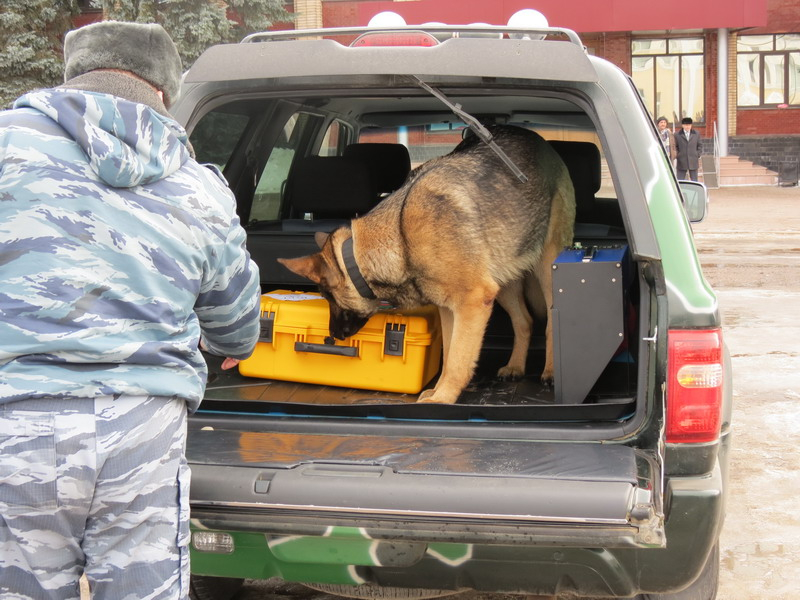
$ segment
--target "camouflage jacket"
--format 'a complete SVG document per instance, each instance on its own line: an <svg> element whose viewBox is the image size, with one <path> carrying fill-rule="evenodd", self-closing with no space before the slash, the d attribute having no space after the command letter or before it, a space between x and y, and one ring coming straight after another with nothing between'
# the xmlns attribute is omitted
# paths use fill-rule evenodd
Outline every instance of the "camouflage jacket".
<svg viewBox="0 0 800 600"><path fill-rule="evenodd" d="M0 403L39 397L68 399L131 394L185 398L193 410L202 398L208 368L197 346L202 334L204 347L214 354L244 359L252 352L258 333L259 272L244 248L245 236L235 211L235 200L219 174L191 159L185 131L175 121L148 108L107 94L56 89L33 92L18 99L12 110L0 112Z"/></svg>

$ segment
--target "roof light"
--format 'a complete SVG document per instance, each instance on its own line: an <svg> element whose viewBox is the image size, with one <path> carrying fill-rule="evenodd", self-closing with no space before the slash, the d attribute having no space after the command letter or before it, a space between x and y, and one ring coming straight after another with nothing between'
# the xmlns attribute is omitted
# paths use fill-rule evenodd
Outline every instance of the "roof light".
<svg viewBox="0 0 800 600"><path fill-rule="evenodd" d="M507 25L512 28L546 28L550 26L547 19L540 11L533 9L522 9L512 14L508 21ZM516 34L510 34L511 39L521 39L540 40L545 38L545 35Z"/></svg>
<svg viewBox="0 0 800 600"><path fill-rule="evenodd" d="M711 442L718 438L721 425L723 365L721 332L717 329L709 330L670 330L668 336L668 390L666 410L666 441L670 443L694 443Z"/></svg>
<svg viewBox="0 0 800 600"><path fill-rule="evenodd" d="M409 31L370 32L362 34L350 44L353 47L397 46L416 46L427 47L434 46L439 44L438 40L432 35L426 32L409 30Z"/></svg>
<svg viewBox="0 0 800 600"><path fill-rule="evenodd" d="M404 27L406 23L405 19L400 15L391 11L383 11L373 16L368 23L368 27Z"/></svg>
<svg viewBox="0 0 800 600"><path fill-rule="evenodd" d="M458 32L453 35L453 37L466 38L487 38L502 39L503 34L499 32L495 33L491 32ZM483 27L487 27L490 25L486 23L479 23L475 22L468 25L468 27L473 27L478 28Z"/></svg>
<svg viewBox="0 0 800 600"><path fill-rule="evenodd" d="M383 11L373 16L367 26L381 29L394 28L403 29L398 31L377 31L364 33L351 43L351 47L398 46L420 46L427 47L436 45L440 42L431 34L421 31L408 30L405 19L400 15L391 11Z"/></svg>

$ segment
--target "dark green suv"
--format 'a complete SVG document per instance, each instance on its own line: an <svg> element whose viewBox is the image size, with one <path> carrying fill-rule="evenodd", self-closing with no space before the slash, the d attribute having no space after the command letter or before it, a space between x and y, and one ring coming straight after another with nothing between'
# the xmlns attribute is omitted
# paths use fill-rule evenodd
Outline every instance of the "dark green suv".
<svg viewBox="0 0 800 600"><path fill-rule="evenodd" d="M610 250L619 274L609 295L587 284L562 304L547 307L557 326L555 387L538 382L544 359L543 330L536 330L529 352L528 377L511 383L492 377L512 344L508 320L500 309L492 316L474 380L453 406L417 404L411 395L246 377L221 368L212 356L206 400L190 421L188 456L192 471L192 582L194 598L229 598L243 580L275 577L350 596L436 596L467 589L570 597L715 598L730 438L731 393L729 359L722 340L717 300L702 274L689 221L703 216L706 195L699 184L678 182L630 77L609 62L587 55L577 35L570 30L440 26L256 34L239 44L210 47L188 72L174 114L187 127L199 159L219 165L235 193L251 256L260 265L262 290L314 291L310 283L284 269L275 259L314 252L314 232L344 223L400 186L410 169L457 146L465 131L502 123L533 129L552 143L567 165L576 190L575 260L556 266L562 275L590 283L597 257ZM369 175L363 186L348 166L360 160Z"/></svg>

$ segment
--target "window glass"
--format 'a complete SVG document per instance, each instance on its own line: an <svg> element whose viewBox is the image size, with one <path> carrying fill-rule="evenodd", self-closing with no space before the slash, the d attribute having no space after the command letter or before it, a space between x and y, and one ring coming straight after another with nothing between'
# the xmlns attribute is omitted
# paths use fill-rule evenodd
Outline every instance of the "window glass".
<svg viewBox="0 0 800 600"><path fill-rule="evenodd" d="M359 137L359 143L399 143L408 147L412 169L433 158L449 153L462 139L462 131L459 127L454 130L445 124L430 124L422 126L407 126L384 128L371 128L361 131Z"/></svg>
<svg viewBox="0 0 800 600"><path fill-rule="evenodd" d="M789 33L783 34L752 36L740 36L737 40L737 106L773 106L786 103L796 105L800 104L800 95L797 90L797 63L800 47L800 34Z"/></svg>
<svg viewBox="0 0 800 600"><path fill-rule="evenodd" d="M665 116L673 123L677 123L682 116L691 116L695 121L704 122L705 87L704 64L704 38L671 38L659 40L632 40L632 78L641 95L646 106L654 118L658 116Z"/></svg>
<svg viewBox="0 0 800 600"><path fill-rule="evenodd" d="M702 53L704 47L702 38L678 38L669 40L669 54Z"/></svg>
<svg viewBox="0 0 800 600"><path fill-rule="evenodd" d="M745 36L739 36L737 40L737 49L739 52L762 51L769 51L773 50L773 36L769 35L760 36L750 35Z"/></svg>
<svg viewBox="0 0 800 600"><path fill-rule="evenodd" d="M763 78L764 96L763 100L765 104L778 104L783 103L785 99L784 80L784 55L764 55L764 62Z"/></svg>
<svg viewBox="0 0 800 600"><path fill-rule="evenodd" d="M656 108L654 114L655 117L665 116L670 123L677 123L679 120L678 112L679 108L680 73L678 68L679 58L674 56L656 57L656 77L659 83L659 88L655 96L655 102Z"/></svg>
<svg viewBox="0 0 800 600"><path fill-rule="evenodd" d="M636 40L632 41L632 54L637 55L646 54L650 55L657 54L665 54L667 49L667 44L665 39L655 39L651 40Z"/></svg>
<svg viewBox="0 0 800 600"><path fill-rule="evenodd" d="M784 34L777 36L776 43L776 50L800 50L800 34Z"/></svg>
<svg viewBox="0 0 800 600"><path fill-rule="evenodd" d="M211 163L224 170L250 119L249 115L223 111L207 113L194 128L190 137L198 162L205 163Z"/></svg>
<svg viewBox="0 0 800 600"><path fill-rule="evenodd" d="M286 121L279 138L271 152L264 169L257 183L250 215L250 222L276 220L280 218L280 213L283 189L293 160L305 133L314 124L315 118L306 113L295 113Z"/></svg>
<svg viewBox="0 0 800 600"><path fill-rule="evenodd" d="M703 122L705 114L704 97L704 86L705 78L703 57L690 55L681 57L681 117L690 117L696 122Z"/></svg>
<svg viewBox="0 0 800 600"><path fill-rule="evenodd" d="M639 93L648 109L655 114L654 98L655 94L653 71L652 67L654 59L653 57L632 57L632 79Z"/></svg>
<svg viewBox="0 0 800 600"><path fill-rule="evenodd" d="M349 129L341 122L336 120L331 123L326 132L319 150L319 156L336 156L342 154L346 145L349 141Z"/></svg>
<svg viewBox="0 0 800 600"><path fill-rule="evenodd" d="M790 104L800 104L800 52L793 52L789 54L788 92Z"/></svg>
<svg viewBox="0 0 800 600"><path fill-rule="evenodd" d="M757 106L761 103L759 95L760 85L759 55L753 54L739 54L737 57L737 84L738 106Z"/></svg>

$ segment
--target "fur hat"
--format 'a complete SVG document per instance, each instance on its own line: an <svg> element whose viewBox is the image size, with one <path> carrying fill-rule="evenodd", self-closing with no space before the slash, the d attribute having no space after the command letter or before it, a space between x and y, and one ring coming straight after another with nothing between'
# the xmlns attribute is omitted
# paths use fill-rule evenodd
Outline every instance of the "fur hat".
<svg viewBox="0 0 800 600"><path fill-rule="evenodd" d="M681 119L681 124L693 124L693 121L691 117L685 117Z"/></svg>
<svg viewBox="0 0 800 600"><path fill-rule="evenodd" d="M111 21L106 21L91 24L67 33L64 44L65 72L65 81L97 69L118 69L130 72L147 81L163 93L165 106L169 107L178 96L182 73L181 60L174 42L166 31L159 24L145 24Z"/></svg>

